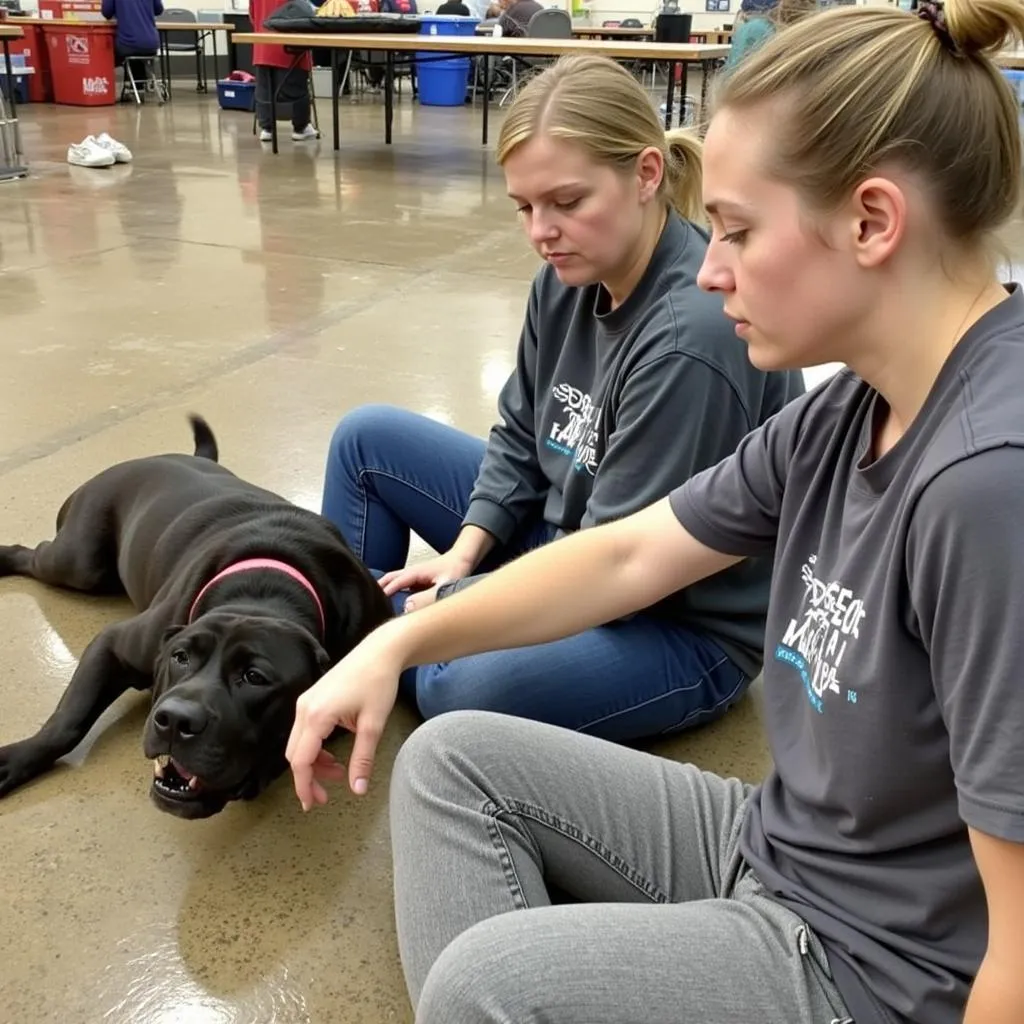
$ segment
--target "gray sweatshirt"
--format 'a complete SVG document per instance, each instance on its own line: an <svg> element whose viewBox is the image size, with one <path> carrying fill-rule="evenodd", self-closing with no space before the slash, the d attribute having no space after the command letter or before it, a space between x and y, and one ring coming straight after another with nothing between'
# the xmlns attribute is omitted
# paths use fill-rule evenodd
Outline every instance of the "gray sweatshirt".
<svg viewBox="0 0 1024 1024"><path fill-rule="evenodd" d="M550 266L543 267L533 282L514 372L499 397L500 422L493 427L464 523L484 528L503 545L539 516L563 534L628 515L662 498L695 474L732 453L743 437L804 390L800 373L763 373L751 365L718 296L700 291L695 280L706 250L706 239L697 228L673 214L669 218L646 272L628 299L613 312L604 286L563 286ZM769 585L770 557L743 564L666 600L651 610L709 634L751 676L759 672Z"/></svg>

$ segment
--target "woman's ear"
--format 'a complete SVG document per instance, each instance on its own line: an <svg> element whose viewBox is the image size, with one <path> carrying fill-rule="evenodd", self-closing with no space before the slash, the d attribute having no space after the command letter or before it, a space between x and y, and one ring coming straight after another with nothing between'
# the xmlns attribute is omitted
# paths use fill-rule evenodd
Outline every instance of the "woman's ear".
<svg viewBox="0 0 1024 1024"><path fill-rule="evenodd" d="M637 156L636 167L636 173L640 200L644 203L650 202L657 195L665 170L665 162L661 151L655 147L647 147Z"/></svg>
<svg viewBox="0 0 1024 1024"><path fill-rule="evenodd" d="M906 230L908 210L907 198L902 188L892 179L879 176L865 180L854 192L851 198L851 222L852 247L858 262L862 267L873 268L881 265L894 255Z"/></svg>

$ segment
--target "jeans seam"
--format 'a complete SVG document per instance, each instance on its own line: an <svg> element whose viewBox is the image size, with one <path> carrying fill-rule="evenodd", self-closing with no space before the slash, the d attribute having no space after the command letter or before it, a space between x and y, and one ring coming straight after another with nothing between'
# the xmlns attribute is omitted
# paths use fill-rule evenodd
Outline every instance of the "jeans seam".
<svg viewBox="0 0 1024 1024"><path fill-rule="evenodd" d="M498 855L498 859L516 910L528 909L529 905L515 867L515 863L501 829L500 816L504 809L489 799L483 806L482 811L487 817L487 830Z"/></svg>
<svg viewBox="0 0 1024 1024"><path fill-rule="evenodd" d="M718 662L703 672L692 685L678 686L667 692L633 704L629 707L600 717L576 727L576 731L580 732L622 716L631 714L639 709L644 708L688 690L695 689L715 671L723 665L729 663L728 657L722 657ZM690 712L678 723L665 731L674 731L684 728L693 718L713 713L733 700L747 678L743 672L737 669L739 677L731 691L711 707L701 707Z"/></svg>
<svg viewBox="0 0 1024 1024"><path fill-rule="evenodd" d="M505 811L533 821L560 834L595 855L624 880L655 903L663 904L671 902L667 894L619 855L581 827L549 813L542 808L514 798L506 797L504 808L492 801L488 802L488 813L495 822L500 812ZM502 843L507 855L511 858L502 838Z"/></svg>
<svg viewBox="0 0 1024 1024"><path fill-rule="evenodd" d="M433 493L404 477L383 469L364 467L359 470L359 475L361 486L363 477L369 475L378 475L408 487L424 497L438 505L446 511L454 515L462 517L463 513L457 508L453 507Z"/></svg>

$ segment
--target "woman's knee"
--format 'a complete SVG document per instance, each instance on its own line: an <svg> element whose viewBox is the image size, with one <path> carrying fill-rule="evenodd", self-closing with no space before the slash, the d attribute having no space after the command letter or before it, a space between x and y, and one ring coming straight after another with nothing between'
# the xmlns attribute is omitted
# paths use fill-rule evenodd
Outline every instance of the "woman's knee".
<svg viewBox="0 0 1024 1024"><path fill-rule="evenodd" d="M413 731L400 748L393 765L390 788L391 812L397 823L406 820L410 802L415 802L418 796L438 792L454 763L471 763L480 749L479 744L493 747L497 739L491 738L492 730L501 727L500 717L469 711L441 715L426 722Z"/></svg>
<svg viewBox="0 0 1024 1024"><path fill-rule="evenodd" d="M517 951L513 941L515 929L508 926L521 923L507 914L479 922L453 939L437 959L427 975L416 1008L416 1024L524 1024L535 1019L524 1002L532 998L517 965Z"/></svg>
<svg viewBox="0 0 1024 1024"><path fill-rule="evenodd" d="M509 686L495 658L484 655L460 659L441 665L425 666L417 671L416 686L416 701L421 715L427 720L459 711L509 712Z"/></svg>
<svg viewBox="0 0 1024 1024"><path fill-rule="evenodd" d="M366 454L391 441L396 435L400 435L405 420L410 414L401 408L384 404L367 404L358 407L345 414L335 427L330 444L330 454L350 464L365 461Z"/></svg>

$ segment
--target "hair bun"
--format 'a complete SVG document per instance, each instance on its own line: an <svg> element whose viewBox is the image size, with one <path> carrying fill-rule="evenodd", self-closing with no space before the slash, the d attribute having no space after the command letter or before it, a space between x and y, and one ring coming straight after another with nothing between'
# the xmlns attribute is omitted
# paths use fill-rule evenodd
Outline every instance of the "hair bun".
<svg viewBox="0 0 1024 1024"><path fill-rule="evenodd" d="M1020 0L948 0L939 6L944 10L945 29L957 50L968 56L983 53L993 53L1016 41L1024 41L1024 2Z"/></svg>

